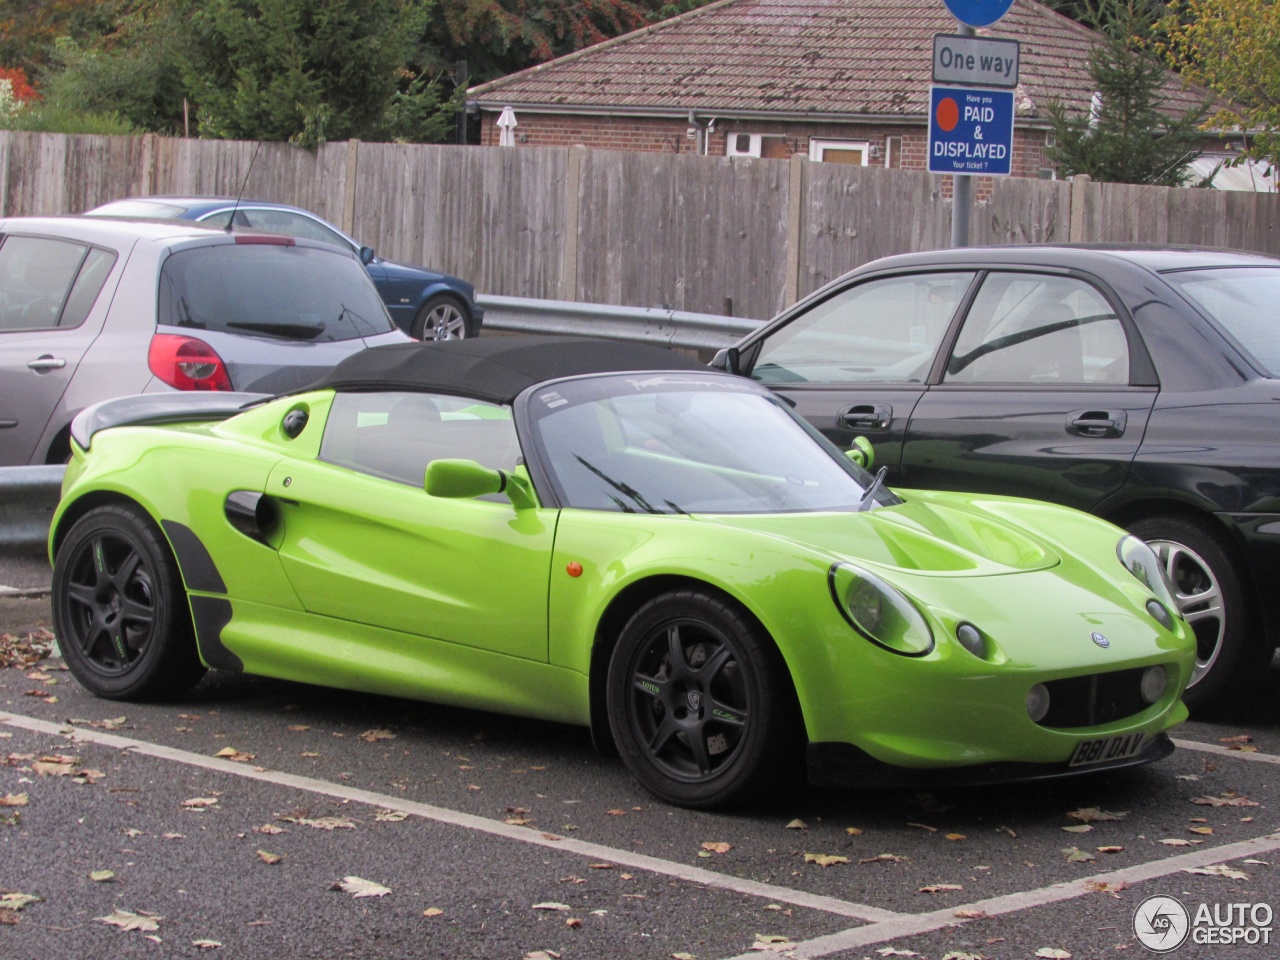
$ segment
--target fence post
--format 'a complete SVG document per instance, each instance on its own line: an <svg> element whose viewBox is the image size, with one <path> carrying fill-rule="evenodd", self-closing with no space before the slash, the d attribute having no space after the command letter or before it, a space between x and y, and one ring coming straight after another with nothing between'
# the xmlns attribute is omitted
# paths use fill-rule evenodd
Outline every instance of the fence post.
<svg viewBox="0 0 1280 960"><path fill-rule="evenodd" d="M579 232L580 227L582 166L587 154L587 147L578 145L569 148L565 194L565 236L563 248L563 260L559 290L561 299L574 302L578 297Z"/></svg>
<svg viewBox="0 0 1280 960"><path fill-rule="evenodd" d="M156 159L156 135L152 133L143 134L142 153L141 163L142 167L141 174L140 195L145 196L153 195L155 191Z"/></svg>
<svg viewBox="0 0 1280 960"><path fill-rule="evenodd" d="M9 216L8 201L8 192L10 157L14 135L13 131L0 131L0 215Z"/></svg>
<svg viewBox="0 0 1280 960"><path fill-rule="evenodd" d="M344 177L344 190L342 224L343 230L349 234L354 234L354 225L356 190L356 179L358 167L358 157L360 142L357 138L347 141L347 150Z"/></svg>
<svg viewBox="0 0 1280 960"><path fill-rule="evenodd" d="M1071 178L1070 210L1068 242L1085 242L1088 238L1086 234L1087 225L1086 214L1086 194L1087 186L1091 181L1091 177L1086 174L1077 174Z"/></svg>
<svg viewBox="0 0 1280 960"><path fill-rule="evenodd" d="M784 308L793 304L800 298L800 276L802 253L803 208L807 199L805 193L805 164L809 161L805 155L797 153L790 157L786 244L784 274L785 282Z"/></svg>

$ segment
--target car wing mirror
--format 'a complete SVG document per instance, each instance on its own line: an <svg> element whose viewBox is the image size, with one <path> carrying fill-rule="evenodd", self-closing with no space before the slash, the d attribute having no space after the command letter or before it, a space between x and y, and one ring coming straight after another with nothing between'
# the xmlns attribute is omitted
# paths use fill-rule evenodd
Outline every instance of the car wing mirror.
<svg viewBox="0 0 1280 960"><path fill-rule="evenodd" d="M740 350L736 347L729 347L718 351L708 365L713 368L723 370L739 376L741 372L740 361Z"/></svg>
<svg viewBox="0 0 1280 960"><path fill-rule="evenodd" d="M854 438L852 447L844 453L848 459L867 470L871 468L874 462L874 451L871 443L865 436L858 436Z"/></svg>
<svg viewBox="0 0 1280 960"><path fill-rule="evenodd" d="M375 259L376 255L374 248L367 246L361 246L359 249L359 258L363 264L367 266Z"/></svg>
<svg viewBox="0 0 1280 960"><path fill-rule="evenodd" d="M463 459L437 459L428 464L425 474L425 490L428 495L444 498L467 499L498 493L505 493L517 509L536 506L527 474L521 467L514 473L487 467L473 460Z"/></svg>

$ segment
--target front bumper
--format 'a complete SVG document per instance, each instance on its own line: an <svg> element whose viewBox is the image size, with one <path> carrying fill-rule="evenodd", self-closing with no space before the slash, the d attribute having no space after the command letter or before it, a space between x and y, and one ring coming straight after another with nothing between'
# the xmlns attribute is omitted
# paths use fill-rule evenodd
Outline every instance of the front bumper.
<svg viewBox="0 0 1280 960"><path fill-rule="evenodd" d="M1176 748L1167 733L1159 733L1151 738L1138 754L1122 760L1072 767L1064 763L1000 762L954 767L910 768L895 766L878 760L852 744L835 742L808 743L807 751L808 779L814 785L858 788L867 787L934 787L973 786L1055 779L1140 766L1169 756Z"/></svg>

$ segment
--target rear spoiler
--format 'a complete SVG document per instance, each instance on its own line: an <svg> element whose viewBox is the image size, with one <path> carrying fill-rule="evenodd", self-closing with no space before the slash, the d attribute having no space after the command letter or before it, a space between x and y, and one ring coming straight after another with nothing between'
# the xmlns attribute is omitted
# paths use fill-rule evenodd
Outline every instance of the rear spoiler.
<svg viewBox="0 0 1280 960"><path fill-rule="evenodd" d="M88 450L93 437L98 431L118 426L225 420L251 407L271 399L272 395L246 392L183 392L136 395L103 401L85 408L72 421L71 436L82 449Z"/></svg>

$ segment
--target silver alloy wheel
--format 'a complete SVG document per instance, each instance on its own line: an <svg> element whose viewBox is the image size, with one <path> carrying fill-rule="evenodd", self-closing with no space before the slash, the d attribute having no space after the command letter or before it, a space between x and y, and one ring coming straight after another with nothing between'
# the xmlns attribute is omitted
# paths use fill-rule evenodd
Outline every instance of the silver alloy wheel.
<svg viewBox="0 0 1280 960"><path fill-rule="evenodd" d="M447 300L443 300L423 316L422 337L423 341L436 341L458 339L463 339L467 336L466 317L455 303Z"/></svg>
<svg viewBox="0 0 1280 960"><path fill-rule="evenodd" d="M1209 564L1198 554L1183 544L1167 540L1147 540L1148 544L1157 555L1172 587L1180 614L1194 630L1197 643L1196 661L1188 687L1195 684L1213 667L1221 652L1227 625L1222 589Z"/></svg>

